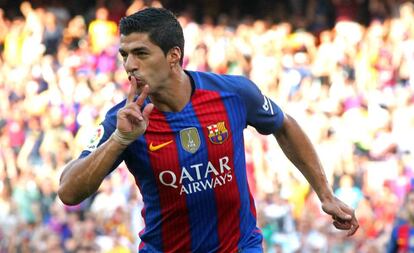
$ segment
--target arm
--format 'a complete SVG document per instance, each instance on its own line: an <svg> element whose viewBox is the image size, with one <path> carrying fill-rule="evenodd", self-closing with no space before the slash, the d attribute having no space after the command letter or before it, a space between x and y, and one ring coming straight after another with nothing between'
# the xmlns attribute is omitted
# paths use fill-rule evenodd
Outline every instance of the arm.
<svg viewBox="0 0 414 253"><path fill-rule="evenodd" d="M125 106L118 111L117 116L117 124L116 129L109 139L86 157L72 161L65 166L60 179L60 185L58 190L58 194L63 203L70 205L76 205L95 192L99 187L105 177L110 171L115 162L128 145L144 133L148 125L149 115L153 108L153 104L149 103L145 107L141 112L141 108L149 92L149 87L145 86L139 97L134 102L134 97L137 91L136 79L131 77L131 86Z"/></svg>
<svg viewBox="0 0 414 253"><path fill-rule="evenodd" d="M333 199L334 197L333 193L325 175L324 171L311 142L295 120L286 114L282 128L274 134L282 150L289 159L301 172L305 177L317 194L320 200L322 201L326 199Z"/></svg>
<svg viewBox="0 0 414 253"><path fill-rule="evenodd" d="M126 147L118 142L112 137L86 157L69 162L65 167L60 178L60 184L58 194L63 203L70 205L76 205L94 193L95 193L108 173L118 157Z"/></svg>
<svg viewBox="0 0 414 253"><path fill-rule="evenodd" d="M331 215L334 220L333 224L339 229L349 230L347 235L351 235L355 233L359 226L355 216L354 211L334 196L316 152L312 144L304 132L295 120L287 114L285 116L282 127L273 134L275 136L281 148L290 161L300 170L317 194L322 204L322 208L327 214Z"/></svg>

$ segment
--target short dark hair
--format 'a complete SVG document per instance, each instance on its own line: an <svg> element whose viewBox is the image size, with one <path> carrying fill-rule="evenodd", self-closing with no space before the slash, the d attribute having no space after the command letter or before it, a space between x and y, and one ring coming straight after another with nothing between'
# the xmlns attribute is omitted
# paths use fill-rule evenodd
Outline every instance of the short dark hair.
<svg viewBox="0 0 414 253"><path fill-rule="evenodd" d="M170 11L164 8L156 8L150 7L139 11L131 15L121 18L119 26L121 35L128 35L135 32L140 33L148 33L150 40L155 44L161 48L165 55L166 55L172 47L179 47L182 53L180 63L182 66L184 51L184 37L182 28L175 15Z"/></svg>

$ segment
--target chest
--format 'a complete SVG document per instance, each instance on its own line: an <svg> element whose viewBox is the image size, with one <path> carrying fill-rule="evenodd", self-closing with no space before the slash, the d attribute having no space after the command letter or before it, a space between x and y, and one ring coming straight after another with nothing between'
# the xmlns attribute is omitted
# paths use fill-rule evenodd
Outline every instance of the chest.
<svg viewBox="0 0 414 253"><path fill-rule="evenodd" d="M176 115L156 114L151 120L146 132L141 141L140 146L146 147L150 159L155 163L159 163L163 161L170 163L177 159L179 164L186 164L214 159L227 155L234 149L234 139L241 138L242 130L241 123L237 118L232 119L223 108L210 108L206 111L193 111Z"/></svg>
<svg viewBox="0 0 414 253"><path fill-rule="evenodd" d="M135 144L133 151L130 155L134 161L133 163L140 166L139 175L143 171L149 171L157 175L166 170L177 170L178 174L182 171L189 171L189 175L198 177L207 171L214 172L223 170L224 162L230 162L234 161L235 154L241 155L244 149L243 140L243 131L246 125L246 119L245 115L240 108L241 104L236 102L235 97L230 96L226 97L208 94L203 94L203 96L196 94L194 99L180 113L167 113L154 110L149 119L149 124L145 133Z"/></svg>

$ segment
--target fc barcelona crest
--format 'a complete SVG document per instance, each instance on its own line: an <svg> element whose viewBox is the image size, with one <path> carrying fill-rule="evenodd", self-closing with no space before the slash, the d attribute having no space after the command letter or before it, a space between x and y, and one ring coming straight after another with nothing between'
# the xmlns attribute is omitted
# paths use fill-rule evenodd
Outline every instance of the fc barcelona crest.
<svg viewBox="0 0 414 253"><path fill-rule="evenodd" d="M222 144L228 137L228 131L225 126L225 122L223 121L207 126L208 132L208 136L211 142L215 144Z"/></svg>
<svg viewBox="0 0 414 253"><path fill-rule="evenodd" d="M193 127L189 127L191 128L182 129L180 132L180 138L182 147L188 152L193 153L194 153L199 149L200 145L200 139L197 128Z"/></svg>

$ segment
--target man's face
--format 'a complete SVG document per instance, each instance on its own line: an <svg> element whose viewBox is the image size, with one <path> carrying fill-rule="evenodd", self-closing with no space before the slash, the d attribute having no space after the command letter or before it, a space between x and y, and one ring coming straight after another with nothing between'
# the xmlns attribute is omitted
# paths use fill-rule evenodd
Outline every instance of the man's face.
<svg viewBox="0 0 414 253"><path fill-rule="evenodd" d="M160 87L166 84L171 71L167 56L165 56L161 48L150 41L147 33L132 33L128 35L121 35L120 42L120 47L119 51L123 59L124 67L128 74L129 75L133 75L137 80L138 92L140 92L144 85L148 84L150 89L150 94L158 91Z"/></svg>

